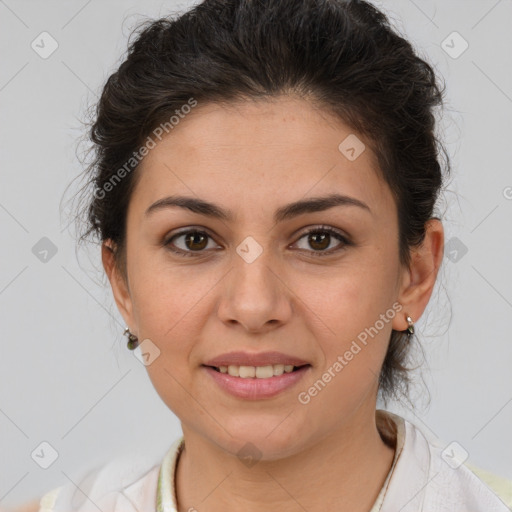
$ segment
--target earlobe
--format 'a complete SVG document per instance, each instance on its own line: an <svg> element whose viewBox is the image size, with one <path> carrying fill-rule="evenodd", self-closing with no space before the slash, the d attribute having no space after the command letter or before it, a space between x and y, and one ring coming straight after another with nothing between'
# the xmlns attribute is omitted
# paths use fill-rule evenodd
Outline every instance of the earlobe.
<svg viewBox="0 0 512 512"><path fill-rule="evenodd" d="M426 307L432 294L444 253L444 230L441 221L437 219L430 219L426 224L426 233L423 243L411 251L411 262L397 300L403 305L403 309L415 322L419 319ZM397 317L397 326L393 325L394 330L405 330L407 326L405 314Z"/></svg>
<svg viewBox="0 0 512 512"><path fill-rule="evenodd" d="M132 305L130 294L126 280L121 273L115 258L115 246L111 240L107 240L102 243L101 254L103 267L111 285L113 295L116 302L117 306L127 325L133 326Z"/></svg>

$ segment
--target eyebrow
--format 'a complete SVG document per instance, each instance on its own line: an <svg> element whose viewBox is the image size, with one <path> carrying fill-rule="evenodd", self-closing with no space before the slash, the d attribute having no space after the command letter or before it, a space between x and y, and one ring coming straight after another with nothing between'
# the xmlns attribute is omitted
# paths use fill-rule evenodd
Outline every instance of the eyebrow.
<svg viewBox="0 0 512 512"><path fill-rule="evenodd" d="M332 194L322 197L310 198L294 202L277 209L274 215L274 222L281 222L303 214L324 211L337 206L355 206L372 213L368 205L358 199L349 196L338 194ZM198 198L183 196L169 196L158 200L147 208L144 215L147 216L157 211L173 207L178 207L187 209L195 213L206 216L229 222L233 221L235 215L229 210L227 210L215 204Z"/></svg>

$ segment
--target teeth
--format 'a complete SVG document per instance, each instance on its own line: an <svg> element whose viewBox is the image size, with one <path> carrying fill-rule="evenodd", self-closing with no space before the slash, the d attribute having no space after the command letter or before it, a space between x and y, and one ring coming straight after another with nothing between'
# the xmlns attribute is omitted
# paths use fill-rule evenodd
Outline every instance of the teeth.
<svg viewBox="0 0 512 512"><path fill-rule="evenodd" d="M269 378L273 376L278 376L284 373L289 373L293 371L294 366L290 365L276 364L277 365L257 366L259 367L251 366L236 366L238 365L221 366L218 368L221 373L226 373L231 376L243 378Z"/></svg>

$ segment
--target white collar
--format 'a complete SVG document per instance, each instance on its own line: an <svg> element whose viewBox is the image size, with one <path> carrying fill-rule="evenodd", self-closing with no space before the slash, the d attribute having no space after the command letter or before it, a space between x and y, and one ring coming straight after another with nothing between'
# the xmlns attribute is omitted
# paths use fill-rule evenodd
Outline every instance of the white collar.
<svg viewBox="0 0 512 512"><path fill-rule="evenodd" d="M371 511L389 512L510 512L509 508L464 464L459 465L454 463L453 453L446 449L447 444L433 438L429 439L412 423L398 415L385 411L379 413L390 418L396 427L397 445L393 466L374 506ZM53 491L43 498L40 512L88 512L100 509L110 512L137 512L155 510L155 504L157 512L177 512L175 484L175 473L178 459L184 445L184 439L182 435L172 443L161 463L154 464L141 457L131 463L122 459L113 461L99 470L91 472L81 483L79 492L74 485L63 486L58 493Z"/></svg>
<svg viewBox="0 0 512 512"><path fill-rule="evenodd" d="M379 496L385 498L379 512L455 512L510 512L509 508L464 464L454 468L457 464L452 461L450 466L446 460L451 453L447 450L442 458L447 444L435 439L428 440L418 427L404 418L388 411L378 411L393 420L396 427L398 452L395 456L393 466ZM183 436L174 442L162 464L159 476L159 490L156 496L161 498L157 507L157 512L177 512L174 473L177 461L183 446Z"/></svg>
<svg viewBox="0 0 512 512"><path fill-rule="evenodd" d="M457 460L457 450L453 450L449 445L436 438L428 440L419 428L407 420L392 414L394 420L401 419L405 425L405 438L402 452L396 465L380 512L455 512L510 512L510 510L496 494L492 491L464 464L462 459Z"/></svg>

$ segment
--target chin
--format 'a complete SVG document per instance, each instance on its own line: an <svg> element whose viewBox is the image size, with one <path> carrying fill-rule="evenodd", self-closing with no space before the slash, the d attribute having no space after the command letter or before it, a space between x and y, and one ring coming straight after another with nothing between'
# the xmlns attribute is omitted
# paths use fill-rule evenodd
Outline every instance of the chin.
<svg viewBox="0 0 512 512"><path fill-rule="evenodd" d="M282 420L287 415L270 415L265 422L261 417L257 422L249 419L245 422L237 418L236 425L230 424L225 424L227 432L222 429L218 433L217 444L231 454L238 457L243 463L245 459L250 462L254 460L269 461L282 459L301 451L307 442L303 428L300 424L295 425Z"/></svg>

